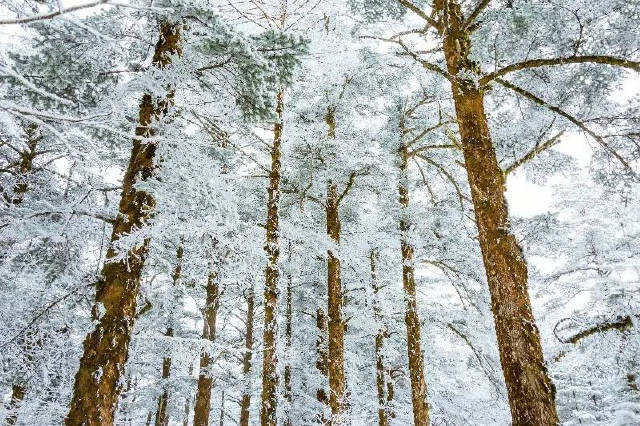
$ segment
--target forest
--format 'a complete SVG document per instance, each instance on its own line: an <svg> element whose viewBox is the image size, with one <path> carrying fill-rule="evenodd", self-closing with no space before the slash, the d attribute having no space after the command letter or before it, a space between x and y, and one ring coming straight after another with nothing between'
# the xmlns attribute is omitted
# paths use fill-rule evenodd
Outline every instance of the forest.
<svg viewBox="0 0 640 426"><path fill-rule="evenodd" d="M640 0L0 0L0 421L9 426L232 426L289 426L640 425Z"/></svg>

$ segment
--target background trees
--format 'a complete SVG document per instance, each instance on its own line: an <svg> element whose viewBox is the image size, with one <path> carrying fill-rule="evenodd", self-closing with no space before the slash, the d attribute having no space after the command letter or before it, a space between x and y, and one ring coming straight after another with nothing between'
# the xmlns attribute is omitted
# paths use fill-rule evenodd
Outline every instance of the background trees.
<svg viewBox="0 0 640 426"><path fill-rule="evenodd" d="M637 180L637 32L638 6L630 2L408 1L251 2L101 2L81 4L4 2L0 29L11 37L0 47L0 328L2 411L7 424L233 424L556 424L636 424L640 415L638 367ZM104 384L96 394L92 382Z"/></svg>

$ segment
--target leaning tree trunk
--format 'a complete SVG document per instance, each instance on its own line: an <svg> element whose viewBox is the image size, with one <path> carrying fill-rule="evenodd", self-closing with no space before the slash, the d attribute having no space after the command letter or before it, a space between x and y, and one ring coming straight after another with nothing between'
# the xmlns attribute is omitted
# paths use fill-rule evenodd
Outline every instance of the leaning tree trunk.
<svg viewBox="0 0 640 426"><path fill-rule="evenodd" d="M555 389L545 367L539 333L535 323L527 287L528 281L527 265L522 252L510 227L503 174L498 164L485 113L483 92L477 88L473 81L462 79L452 79L452 89L478 231L478 237L485 267L494 318L501 363L503 369L514 426L549 426L558 424L555 400ZM467 30L464 26L460 7L455 0L449 0L448 5L447 25L443 46L449 74L454 76L478 73L477 65L469 59L471 41Z"/></svg>
<svg viewBox="0 0 640 426"><path fill-rule="evenodd" d="M209 422L211 393L213 386L213 378L211 369L213 365L211 354L209 350L205 349L201 352L200 363L200 367L195 405L194 414L194 426L208 426ZM202 339L214 342L216 338L216 322L219 305L219 288L217 280L217 276L215 272L210 272L206 288L206 305L204 309L204 321Z"/></svg>
<svg viewBox="0 0 640 426"><path fill-rule="evenodd" d="M167 382L170 375L172 360L170 356L165 356L163 360L162 369L162 385L163 391L158 401L156 413L156 417L155 426L166 426L169 420L167 411L168 399L168 393ZM182 260L184 251L181 243L176 250L176 266L172 274L173 286L173 291L176 291L175 287L176 287L180 279L182 268ZM165 336L171 338L174 334L175 315L174 311L176 307L174 302L170 309L167 328L165 332Z"/></svg>
<svg viewBox="0 0 640 426"><path fill-rule="evenodd" d="M147 238L143 243L129 249L122 260L105 262L97 289L93 315L98 322L94 331L87 336L84 343L84 352L76 375L69 413L66 419L66 425L108 425L113 423L120 390L120 380L128 355L128 349L136 308L136 302L142 270L148 251L149 242ZM115 258L117 253L114 243L144 225L155 203L151 195L136 188L136 183L149 180L154 175L156 146L155 141L135 139L128 167L124 176L119 210L113 226L111 245L107 253L107 259ZM156 132L152 124L165 115L172 103L172 94L160 99L154 99L150 93L143 96L139 111L139 125L136 130L136 135L141 138L153 138ZM155 67L162 69L171 63L172 55L181 53L179 25L166 23L160 24L160 36L155 48L153 63Z"/></svg>
<svg viewBox="0 0 640 426"><path fill-rule="evenodd" d="M251 397L250 379L252 363L253 347L254 308L254 293L253 282L248 289L248 292L246 297L247 307L245 343L245 351L243 355L243 375L246 381L241 401L240 426L249 426L249 421Z"/></svg>
<svg viewBox="0 0 640 426"><path fill-rule="evenodd" d="M383 324L383 318L380 305L379 294L380 287L378 286L376 268L376 254L374 250L370 251L370 267L373 291L373 303L374 317L378 328L375 338L376 379L378 402L378 422L379 426L389 426L389 417L395 417L390 406L393 399L393 384L390 379L389 372L385 367L384 356L383 351L384 341L388 336L387 326Z"/></svg>
<svg viewBox="0 0 640 426"><path fill-rule="evenodd" d="M268 198L266 228L266 240L265 249L267 256L267 265L265 271L264 305L263 354L262 388L261 399L261 408L260 417L262 426L277 426L277 389L278 385L276 345L277 335L277 292L279 273L278 269L279 247L279 222L278 211L280 196L282 123L283 103L283 92L281 91L277 94L276 119L274 126L274 140L271 149L271 170L269 176Z"/></svg>
<svg viewBox="0 0 640 426"><path fill-rule="evenodd" d="M414 420L414 425L429 425L429 409L427 401L427 388L425 378L423 356L421 346L421 335L419 315L417 310L414 259L414 248L409 238L410 224L407 211L409 204L409 192L407 179L408 155L406 144L402 143L400 149L400 167L399 200L402 207L402 215L400 221L402 266L403 286L406 305L405 310L405 321L407 333L407 344L412 400ZM404 117L400 124L401 137L405 136Z"/></svg>

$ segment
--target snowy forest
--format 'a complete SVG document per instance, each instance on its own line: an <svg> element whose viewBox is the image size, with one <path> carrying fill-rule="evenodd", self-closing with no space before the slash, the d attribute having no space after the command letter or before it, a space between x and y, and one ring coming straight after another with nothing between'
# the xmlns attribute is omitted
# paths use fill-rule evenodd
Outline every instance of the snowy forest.
<svg viewBox="0 0 640 426"><path fill-rule="evenodd" d="M640 0L0 0L0 421L7 425L282 426L640 425Z"/></svg>

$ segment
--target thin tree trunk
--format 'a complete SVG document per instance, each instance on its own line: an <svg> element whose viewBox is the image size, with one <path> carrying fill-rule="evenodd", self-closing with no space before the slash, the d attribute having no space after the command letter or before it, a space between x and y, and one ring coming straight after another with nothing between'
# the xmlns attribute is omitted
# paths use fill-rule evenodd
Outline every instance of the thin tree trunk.
<svg viewBox="0 0 640 426"><path fill-rule="evenodd" d="M414 250L409 238L410 224L407 212L409 205L409 191L407 181L408 155L407 148L403 141L400 148L400 168L399 199L403 212L400 220L402 267L404 298L406 303L405 314L405 321L407 332L407 344L414 422L416 426L429 424L429 409L427 399L427 389L424 372L424 363L421 345L421 337L420 322L417 308L413 258ZM401 137L404 138L405 129L403 116L400 126Z"/></svg>
<svg viewBox="0 0 640 426"><path fill-rule="evenodd" d="M245 387L241 401L241 405L240 426L249 426L251 395L250 381L249 381L251 373L253 349L253 337L254 315L254 293L253 284L248 289L248 293L246 298L247 304L246 330L245 337L245 352L243 355L243 374L246 381Z"/></svg>
<svg viewBox="0 0 640 426"><path fill-rule="evenodd" d="M283 91L280 91L277 96L276 112L277 116L274 126L274 140L271 149L271 169L269 177L268 198L266 226L266 239L265 250L268 258L265 273L264 306L263 351L263 361L261 407L260 417L262 426L277 426L277 389L278 385L276 344L277 338L277 293L279 274L278 268L279 248L279 222L278 211L280 196L280 183L282 128L283 98Z"/></svg>
<svg viewBox="0 0 640 426"><path fill-rule="evenodd" d="M66 425L112 425L120 391L119 383L128 355L128 349L136 308L136 302L142 270L148 251L149 241L145 239L144 243L129 249L124 260L105 262L102 271L102 279L98 282L94 310L94 316L98 322L93 332L86 337L84 344L84 352L76 375L69 413L66 419ZM111 239L112 244L106 258L114 258L117 254L113 243L128 234L144 225L155 203L151 195L135 188L138 180L146 181L153 176L156 145L149 141L143 143L136 139L133 143L130 161L123 180L123 187L118 213L113 228ZM170 92L166 97L155 101L150 94L144 94L139 111L139 124L135 135L150 138L154 136L153 122L165 115L172 103L172 96ZM162 69L170 63L172 55L181 54L179 24L162 23L160 27L160 36L155 48L153 65Z"/></svg>
<svg viewBox="0 0 640 426"><path fill-rule="evenodd" d="M346 382L344 368L344 324L342 313L343 296L342 292L340 260L332 250L328 250L327 255L328 284L327 288L328 300L328 352L329 402L332 414L331 424L337 425L345 422L346 398ZM341 226L339 216L339 206L340 198L336 184L329 182L328 187L325 207L326 217L326 227L327 233L332 242L339 246ZM335 107L329 107L325 119L329 127L328 137L335 139Z"/></svg>
<svg viewBox="0 0 640 426"><path fill-rule="evenodd" d="M377 282L376 265L376 254L373 249L370 253L370 266L374 296L373 302L374 318L379 327L375 337L376 380L377 386L379 426L389 426L389 417L394 417L390 407L393 397L393 384L389 376L389 372L385 367L383 351L384 341L388 336L388 331L386 325L383 325L384 320L382 315L378 293L380 289Z"/></svg>
<svg viewBox="0 0 640 426"><path fill-rule="evenodd" d="M514 426L550 426L559 424L555 402L555 388L549 377L545 366L539 334L531 308L531 303L527 288L528 276L526 261L510 226L503 174L498 164L484 108L484 95L471 80L457 79L452 81L452 90L479 235L478 236L484 262L491 299L501 363L503 369ZM468 75L478 71L476 64L469 59L471 44L468 31L463 24L463 19L459 4L454 0L446 2L436 1L439 13L447 17L443 48L450 75Z"/></svg>
<svg viewBox="0 0 640 426"><path fill-rule="evenodd" d="M316 389L316 399L322 404L323 412L318 419L321 424L326 424L328 421L324 413L324 407L329 405L325 382L328 381L328 355L327 332L328 325L326 316L323 308L317 308L316 313L316 325L318 334L316 342L316 367L322 376L322 385Z"/></svg>
<svg viewBox="0 0 640 426"><path fill-rule="evenodd" d="M292 308L292 277L289 271L287 275L286 304L285 321L286 321L285 334L285 343L287 354L287 363L284 369L284 396L287 403L287 411L285 421L285 426L292 426L292 420L291 416L292 400L291 367L292 329L292 317L293 313ZM290 265L292 256L292 245L289 241L289 252L288 259Z"/></svg>
<svg viewBox="0 0 640 426"><path fill-rule="evenodd" d="M156 413L156 417L155 426L165 426L169 423L169 418L167 413L168 397L167 379L170 377L170 372L172 361L171 356L167 356L163 359L162 372L162 382L163 392L159 398ZM176 250L176 266L174 269L172 276L174 292L180 278L182 269L182 260L184 251L181 243ZM169 323L165 333L165 337L173 337L174 333L175 314L174 313L175 306L172 306L168 321Z"/></svg>
<svg viewBox="0 0 640 426"><path fill-rule="evenodd" d="M211 354L206 349L202 351L200 359L200 368L194 414L194 426L208 426L209 422L211 393L213 385L213 379L211 369L213 365ZM204 321L202 339L208 340L214 342L216 338L216 322L219 305L219 288L217 280L217 276L214 271L209 274L206 290L206 305L204 309Z"/></svg>
<svg viewBox="0 0 640 426"><path fill-rule="evenodd" d="M23 386L14 384L12 387L12 393L8 408L8 415L6 419L6 424L11 426L16 424L18 411L21 404L25 396L26 390Z"/></svg>

